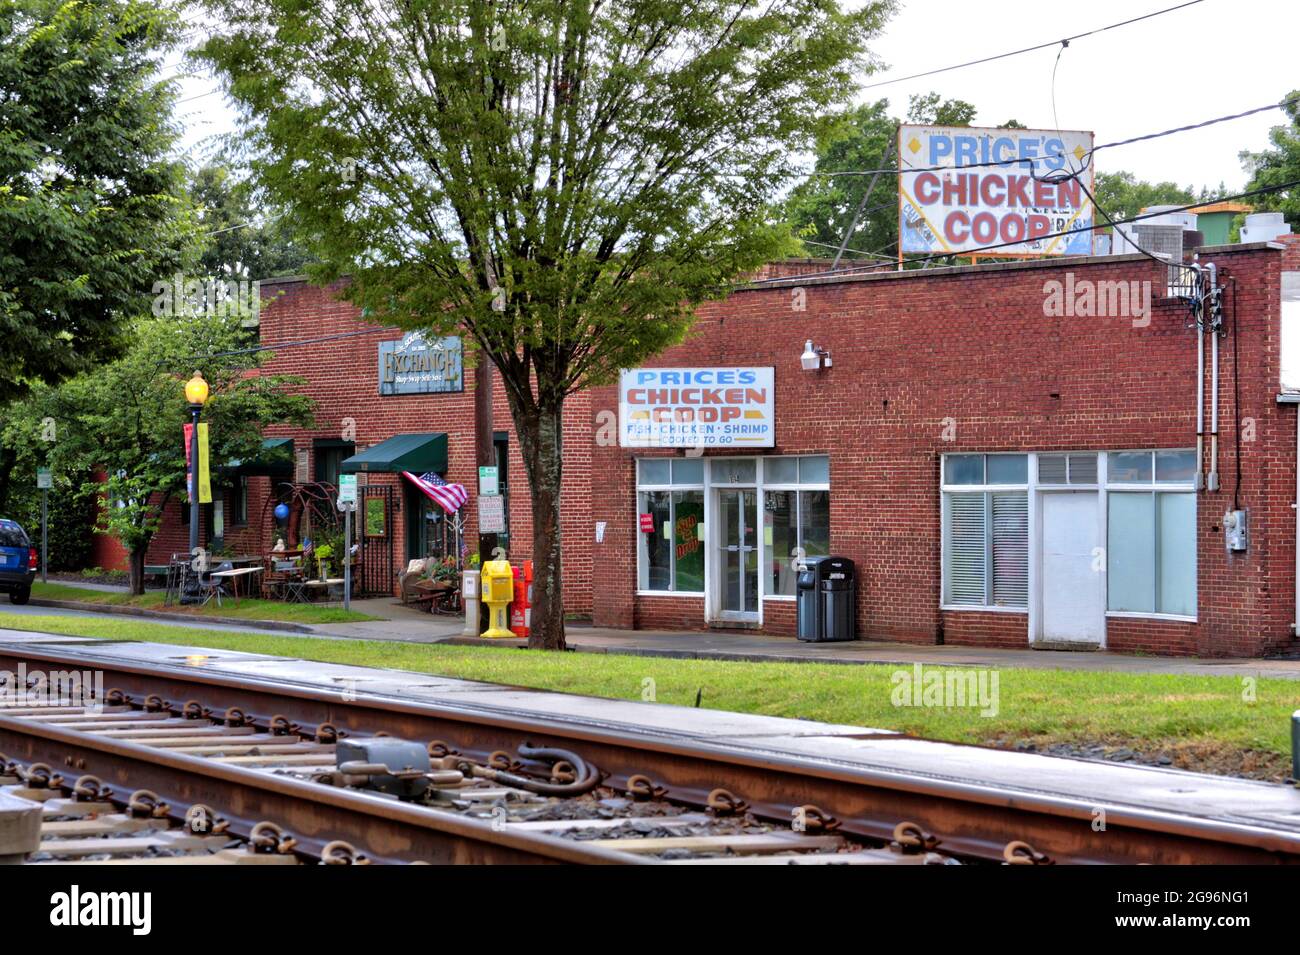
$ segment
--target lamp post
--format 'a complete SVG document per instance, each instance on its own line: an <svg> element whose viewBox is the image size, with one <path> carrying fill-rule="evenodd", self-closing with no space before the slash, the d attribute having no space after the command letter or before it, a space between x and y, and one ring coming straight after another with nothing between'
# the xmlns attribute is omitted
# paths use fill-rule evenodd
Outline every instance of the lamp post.
<svg viewBox="0 0 1300 955"><path fill-rule="evenodd" d="M203 407L209 395L209 387L199 371L195 371L191 379L186 383L184 391L191 416L192 427L190 439L189 459L190 463L190 516L189 541L190 555L194 556L199 546L199 525L200 517L199 494L199 456L198 425Z"/></svg>

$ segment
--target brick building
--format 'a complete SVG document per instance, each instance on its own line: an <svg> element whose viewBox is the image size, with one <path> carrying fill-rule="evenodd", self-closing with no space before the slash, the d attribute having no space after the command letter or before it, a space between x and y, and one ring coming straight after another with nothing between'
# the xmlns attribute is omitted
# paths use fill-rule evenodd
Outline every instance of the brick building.
<svg viewBox="0 0 1300 955"><path fill-rule="evenodd" d="M795 632L794 555L834 554L854 559L858 569L857 621L861 636L919 643L1104 648L1172 654L1261 655L1295 649L1297 391L1284 387L1290 310L1300 305L1300 240L1203 248L1198 262L1214 264L1227 290L1218 365L1217 490L1197 489L1197 473L1210 480L1211 335L1204 336L1205 451L1197 461L1197 336L1186 301L1171 295L1170 270L1138 254L826 276L824 262L783 263L722 301L704 306L688 339L612 384L577 395L568 408L564 510L566 609L604 625L638 628L755 628L784 635ZM272 429L271 438L293 438L294 478L328 481L346 459L401 434L446 435L446 478L474 487L472 368L464 370L465 390L434 394L380 395L378 347L401 333L365 325L352 307L301 281L263 283L262 337L266 344L351 335L277 351L269 370L303 375L320 406L317 430ZM527 485L504 398L494 406L509 497L510 558L529 556ZM371 471L370 486L394 488L393 567L426 546L413 528L429 517L399 474ZM239 547L265 542L271 477L248 474L235 494L243 526L226 517L224 538ZM730 438L671 449L643 436L684 404L734 428L704 429ZM1239 510L1248 516L1245 550L1228 550L1224 514ZM185 528L171 514L150 561L183 547Z"/></svg>

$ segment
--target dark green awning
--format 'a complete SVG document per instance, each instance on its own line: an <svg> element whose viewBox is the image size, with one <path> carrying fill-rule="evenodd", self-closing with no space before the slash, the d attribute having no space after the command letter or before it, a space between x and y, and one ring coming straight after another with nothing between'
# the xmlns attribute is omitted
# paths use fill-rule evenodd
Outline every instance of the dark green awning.
<svg viewBox="0 0 1300 955"><path fill-rule="evenodd" d="M431 471L442 474L446 471L448 462L447 437L446 433L421 433L396 435L341 462L340 469L344 473L367 472L398 473L408 471L418 475Z"/></svg>
<svg viewBox="0 0 1300 955"><path fill-rule="evenodd" d="M245 475L259 475L275 477L292 477L294 466L293 456L294 444L293 438L283 437L264 438L261 450L247 461L232 459L225 468L229 473Z"/></svg>

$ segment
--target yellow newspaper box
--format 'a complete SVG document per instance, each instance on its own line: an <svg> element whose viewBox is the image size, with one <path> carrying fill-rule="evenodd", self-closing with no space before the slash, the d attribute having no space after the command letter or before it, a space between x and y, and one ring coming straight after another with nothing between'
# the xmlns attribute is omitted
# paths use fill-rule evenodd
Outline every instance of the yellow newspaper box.
<svg viewBox="0 0 1300 955"><path fill-rule="evenodd" d="M516 635L510 629L508 607L514 596L514 572L508 561L503 560L487 561L482 568L481 578L482 600L489 607L489 627L481 636L488 638L512 638Z"/></svg>

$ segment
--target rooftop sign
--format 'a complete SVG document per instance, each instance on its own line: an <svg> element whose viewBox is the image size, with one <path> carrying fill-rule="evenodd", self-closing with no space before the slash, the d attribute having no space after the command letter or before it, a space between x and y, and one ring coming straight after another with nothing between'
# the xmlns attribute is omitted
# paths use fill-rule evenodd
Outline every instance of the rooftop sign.
<svg viewBox="0 0 1300 955"><path fill-rule="evenodd" d="M899 224L901 253L970 253L988 246L999 246L978 255L1014 257L1091 254L1094 209L1079 181L1049 181L1076 172L1088 191L1093 191L1092 132L905 125L899 127Z"/></svg>

